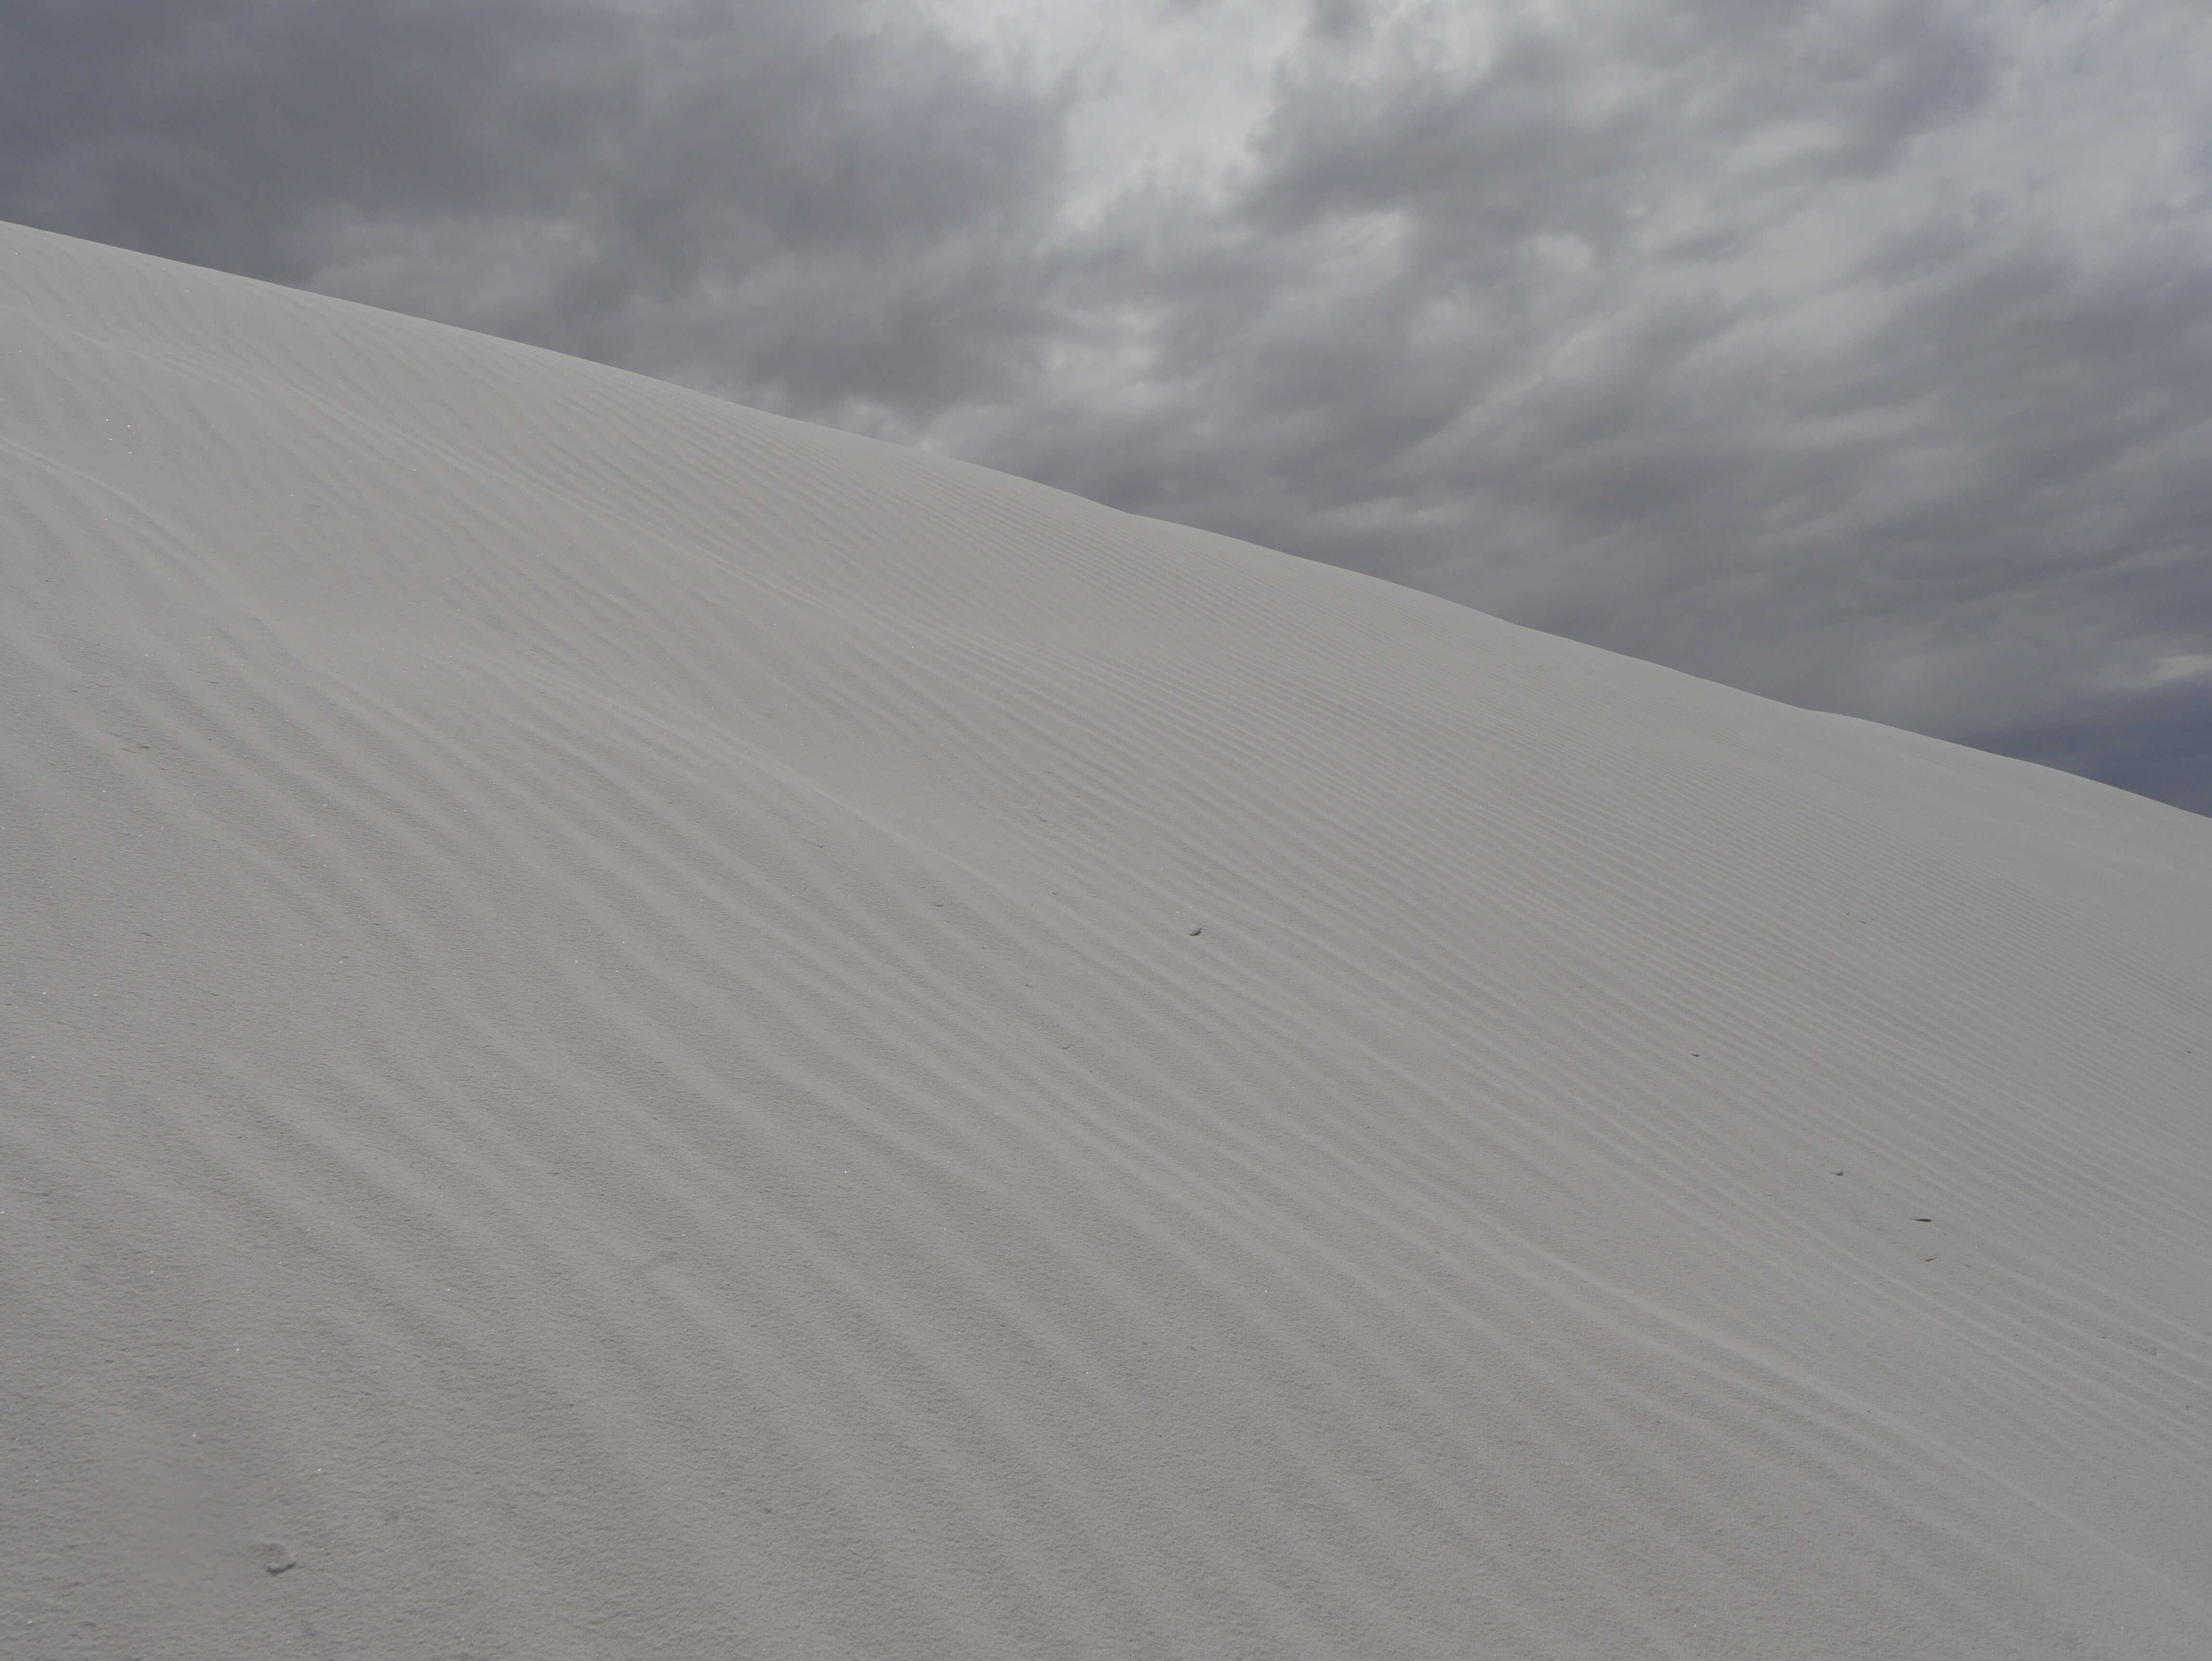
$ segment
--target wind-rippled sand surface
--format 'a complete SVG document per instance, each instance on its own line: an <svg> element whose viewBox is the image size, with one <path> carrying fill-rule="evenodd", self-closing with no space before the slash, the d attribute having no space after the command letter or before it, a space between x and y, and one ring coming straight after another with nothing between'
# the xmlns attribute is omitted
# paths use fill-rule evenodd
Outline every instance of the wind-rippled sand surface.
<svg viewBox="0 0 2212 1661"><path fill-rule="evenodd" d="M524 347L20 229L0 231L0 1655L164 1658L2176 1658L2212 1647L2212 822L2063 776L1747 696L1507 625L1427 596Z"/></svg>

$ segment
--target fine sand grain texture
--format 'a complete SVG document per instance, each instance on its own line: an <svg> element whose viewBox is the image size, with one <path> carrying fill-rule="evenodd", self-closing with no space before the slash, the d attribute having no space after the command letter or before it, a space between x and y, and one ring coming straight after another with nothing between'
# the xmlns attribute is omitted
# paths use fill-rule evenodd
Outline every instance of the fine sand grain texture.
<svg viewBox="0 0 2212 1661"><path fill-rule="evenodd" d="M536 350L12 228L0 232L0 1654L13 1658L1680 1658L1792 1661L2212 1657L2212 822L2056 773L1762 700L1504 624L1431 597Z"/></svg>

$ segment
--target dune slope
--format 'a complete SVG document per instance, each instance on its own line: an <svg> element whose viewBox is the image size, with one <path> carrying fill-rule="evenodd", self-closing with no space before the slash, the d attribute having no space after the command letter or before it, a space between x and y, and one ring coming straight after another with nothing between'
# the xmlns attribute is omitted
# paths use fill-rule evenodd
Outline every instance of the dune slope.
<svg viewBox="0 0 2212 1661"><path fill-rule="evenodd" d="M534 350L26 230L0 230L0 1652L32 1657L2203 1658L2212 1638L2212 822L2057 774L1700 684L1381 583Z"/></svg>

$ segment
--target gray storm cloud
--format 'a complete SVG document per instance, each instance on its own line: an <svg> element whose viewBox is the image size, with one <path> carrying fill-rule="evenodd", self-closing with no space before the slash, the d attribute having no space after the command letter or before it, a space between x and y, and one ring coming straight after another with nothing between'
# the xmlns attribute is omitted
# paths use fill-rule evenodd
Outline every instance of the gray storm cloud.
<svg viewBox="0 0 2212 1661"><path fill-rule="evenodd" d="M1167 3L1070 55L1005 41L915 5L292 0L0 4L0 216L508 334L1009 469L1125 506L1392 577L1516 618L1773 695L2024 755L2212 812L2212 26L2188 4L1585 3L1516 5ZM1263 95L1218 167L1158 160L1099 190L1097 155L1143 152L1159 113L1117 96L1249 24Z"/></svg>

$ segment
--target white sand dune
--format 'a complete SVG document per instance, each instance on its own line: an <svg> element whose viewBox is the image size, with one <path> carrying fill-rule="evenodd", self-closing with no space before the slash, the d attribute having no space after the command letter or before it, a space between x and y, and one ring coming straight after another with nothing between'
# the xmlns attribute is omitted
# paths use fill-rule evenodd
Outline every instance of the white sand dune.
<svg viewBox="0 0 2212 1661"><path fill-rule="evenodd" d="M1381 583L535 350L29 231L0 231L0 848L6 1076L0 1083L0 1652L12 1658L2190 1658L2212 1653L2212 822L2067 776L1705 684Z"/></svg>

